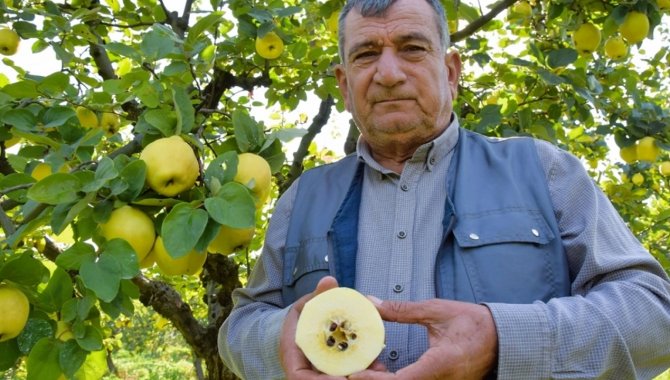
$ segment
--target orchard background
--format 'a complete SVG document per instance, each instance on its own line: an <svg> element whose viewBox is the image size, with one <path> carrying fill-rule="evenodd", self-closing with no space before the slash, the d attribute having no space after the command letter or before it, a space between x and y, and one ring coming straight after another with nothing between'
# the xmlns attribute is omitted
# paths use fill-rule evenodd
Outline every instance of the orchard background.
<svg viewBox="0 0 670 380"><path fill-rule="evenodd" d="M21 290L30 302L29 320L17 337L0 342L0 374L12 379L185 378L234 379L216 355L216 331L231 309L230 292L244 283L261 246L273 202L305 169L333 160L353 150L357 133L344 112L331 67L338 61L335 22L342 0L241 0L179 1L135 0L84 0L56 1L0 0L0 29L15 30L21 41L16 55L5 49L0 77L0 283ZM480 2L445 1L453 44L461 53L465 68L455 109L464 127L493 136L529 135L545 139L577 155L614 204L631 229L666 269L670 269L670 105L670 0L553 0ZM252 242L228 255L211 252L197 275L167 275L155 265L140 263L132 247L119 238L106 241L99 230L114 210L128 204L148 214L171 256L180 257L190 250L204 251L222 225L233 229L256 228ZM201 169L195 187L168 198L145 186L146 166L138 155L150 141L179 134L195 151ZM235 181L239 153L260 154L269 164L273 174L270 201L256 208L253 191ZM42 74L14 62L15 57L46 52L53 54L55 70ZM275 36L270 54L255 40ZM0 49L12 42L7 31L0 33ZM639 17L631 26L625 20L632 12ZM171 165L171 152L165 151L165 164Z"/></svg>

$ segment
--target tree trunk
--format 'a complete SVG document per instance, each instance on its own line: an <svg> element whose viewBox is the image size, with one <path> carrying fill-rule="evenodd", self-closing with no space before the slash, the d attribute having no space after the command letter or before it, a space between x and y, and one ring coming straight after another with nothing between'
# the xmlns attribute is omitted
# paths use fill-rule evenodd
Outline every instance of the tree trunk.
<svg viewBox="0 0 670 380"><path fill-rule="evenodd" d="M207 380L238 380L240 379L225 366L218 355L218 353L214 353L211 357L204 358L206 364L207 370Z"/></svg>

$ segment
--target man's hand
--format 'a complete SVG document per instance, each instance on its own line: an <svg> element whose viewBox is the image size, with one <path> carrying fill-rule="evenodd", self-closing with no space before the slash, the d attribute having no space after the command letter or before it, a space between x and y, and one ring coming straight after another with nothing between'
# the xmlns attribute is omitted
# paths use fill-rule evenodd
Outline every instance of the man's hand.
<svg viewBox="0 0 670 380"><path fill-rule="evenodd" d="M315 290L311 293L302 297L294 303L284 322L280 339L280 357L287 379L294 380L303 380L311 379L326 380L347 379L343 377L336 377L323 374L315 370L295 342L296 327L299 316L306 302L315 296L327 290L338 287L337 280L333 277L327 276L320 280Z"/></svg>
<svg viewBox="0 0 670 380"><path fill-rule="evenodd" d="M492 316L487 306L461 302L435 299L421 302L378 301L374 300L381 315L384 320L402 323L414 323L423 325L428 329L429 339L429 349L414 363L393 374L368 370L349 376L351 380L373 379L411 379L415 380L428 379L482 379L497 366L497 334Z"/></svg>

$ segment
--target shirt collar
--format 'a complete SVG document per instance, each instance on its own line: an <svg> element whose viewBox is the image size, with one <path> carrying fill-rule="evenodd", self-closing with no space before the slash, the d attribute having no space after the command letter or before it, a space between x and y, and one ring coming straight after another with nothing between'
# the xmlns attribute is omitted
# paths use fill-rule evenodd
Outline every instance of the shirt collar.
<svg viewBox="0 0 670 380"><path fill-rule="evenodd" d="M452 113L452 117L450 125L439 135L434 139L420 146L415 152L408 162L415 163L423 162L427 170L431 170L439 162L447 157L457 144L459 132L459 123L458 118L455 113ZM382 166L372 157L369 144L361 137L358 138L356 151L359 159L383 175L390 175L396 174Z"/></svg>

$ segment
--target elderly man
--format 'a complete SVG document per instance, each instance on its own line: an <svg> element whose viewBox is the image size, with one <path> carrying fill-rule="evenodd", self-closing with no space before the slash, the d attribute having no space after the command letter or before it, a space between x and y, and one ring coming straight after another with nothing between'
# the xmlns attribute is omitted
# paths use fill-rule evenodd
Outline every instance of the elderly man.
<svg viewBox="0 0 670 380"><path fill-rule="evenodd" d="M315 371L294 342L296 321L307 299L334 286L353 287L374 299L386 325L386 348L369 369L348 377L352 379L474 379L497 376L502 379L587 378L652 378L670 365L670 286L661 267L630 233L604 195L592 182L577 159L547 143L526 138L493 140L460 128L452 107L462 66L458 53L450 50L444 12L438 0L350 0L340 15L340 51L342 63L335 71L343 98L361 133L356 154L305 173L278 202L266 236L265 247L246 288L234 292L235 307L219 332L221 358L240 376L249 379L301 379L334 378Z"/></svg>

